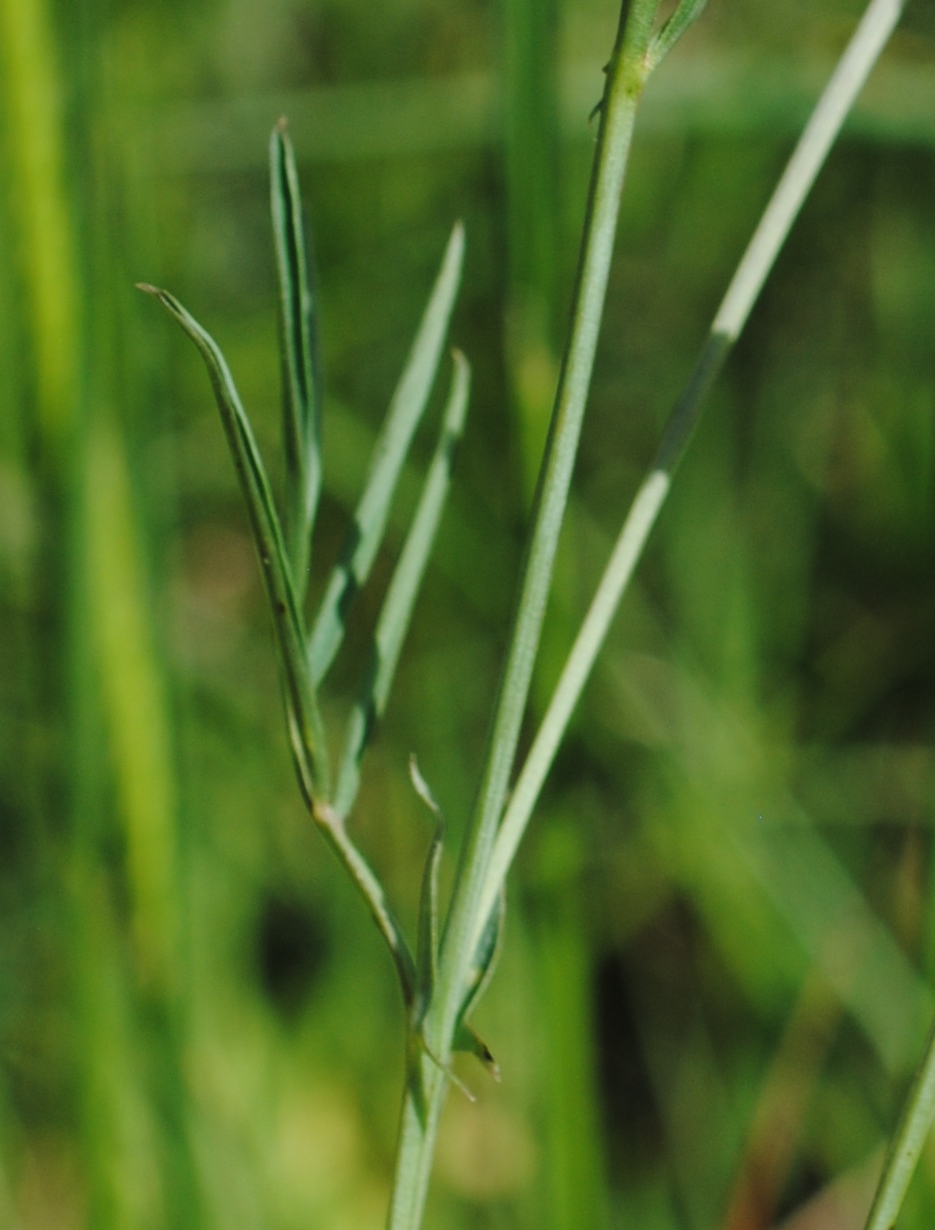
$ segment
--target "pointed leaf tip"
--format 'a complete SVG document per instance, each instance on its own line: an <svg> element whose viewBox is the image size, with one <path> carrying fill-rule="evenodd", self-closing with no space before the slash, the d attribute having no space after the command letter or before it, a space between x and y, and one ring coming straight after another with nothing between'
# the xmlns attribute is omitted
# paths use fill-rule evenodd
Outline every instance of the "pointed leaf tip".
<svg viewBox="0 0 935 1230"><path fill-rule="evenodd" d="M452 230L451 241L457 248L459 261L462 257L466 239L466 232L464 224L462 220L458 219L455 223Z"/></svg>
<svg viewBox="0 0 935 1230"><path fill-rule="evenodd" d="M413 752L409 758L409 773L412 784L417 794L422 801L433 813L437 817L441 817L441 810L419 768L416 756Z"/></svg>
<svg viewBox="0 0 935 1230"><path fill-rule="evenodd" d="M472 1055L482 1064L488 1074L495 1082L499 1083L501 1079L501 1069L487 1045L470 1024L462 1022L455 1032L452 1044L452 1049L457 1052Z"/></svg>

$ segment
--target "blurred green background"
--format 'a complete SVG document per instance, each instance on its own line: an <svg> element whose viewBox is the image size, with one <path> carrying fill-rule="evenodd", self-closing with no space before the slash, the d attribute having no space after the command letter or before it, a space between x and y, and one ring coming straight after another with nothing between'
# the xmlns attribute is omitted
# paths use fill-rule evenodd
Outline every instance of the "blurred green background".
<svg viewBox="0 0 935 1230"><path fill-rule="evenodd" d="M452 221L466 220L469 257L452 337L474 364L473 406L450 504L383 729L367 758L355 832L411 924L429 826L406 776L412 751L458 836L473 796L570 293L605 62L618 20L615 0L266 0L0 0L0 1045L0 1224L23 1230L379 1228L387 1205L402 1074L402 1007L380 939L303 813L287 753L267 613L232 469L198 355L133 283L144 279L173 289L222 344L271 464L279 427L274 286L265 151L271 125L288 114L314 231L326 387L325 486L316 557L331 564ZM886 1136L935 1007L932 815L935 729L935 20L916 0L829 162L716 393L561 756L513 880L505 956L476 1022L504 1069L500 1087L469 1063L458 1069L479 1100L449 1098L426 1224L450 1228L859 1226ZM716 0L650 85L638 130L601 346L534 703L542 706L666 414L807 110L862 10L857 0ZM341 718L399 537L397 530L360 605L325 713ZM935 1151L927 1152L910 1194L905 1226L930 1226L935 1215Z"/></svg>

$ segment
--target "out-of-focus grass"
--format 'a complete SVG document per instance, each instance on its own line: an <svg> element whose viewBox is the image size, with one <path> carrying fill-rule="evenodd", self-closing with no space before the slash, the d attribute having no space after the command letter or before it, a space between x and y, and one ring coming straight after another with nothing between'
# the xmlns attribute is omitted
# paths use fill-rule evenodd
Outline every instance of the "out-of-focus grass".
<svg viewBox="0 0 935 1230"><path fill-rule="evenodd" d="M41 114L2 106L0 365L8 409L0 424L0 719L0 1065L0 1218L24 1225L380 1226L385 1206L401 1076L402 1015L383 951L296 802L258 577L223 442L195 359L129 291L139 277L174 286L223 344L262 437L278 428L272 251L266 215L266 136L288 110L315 229L326 375L326 488L317 558L330 562L443 240L457 215L467 222L466 289L453 334L475 367L474 414L433 568L381 737L365 763L359 834L407 918L413 917L427 828L405 774L412 750L456 830L470 804L516 561L530 460L509 408L534 392L563 326L594 129L587 124L617 15L609 0L555 5L554 64L517 62L524 26L546 8L333 3L199 6L184 16L142 3L111 12L89 0L73 13L8 1L4 20L33 11L47 26ZM428 1223L449 1226L616 1225L764 1226L812 1197L826 1210L835 1179L873 1161L931 1015L932 616L935 605L931 351L935 312L932 30L920 4L910 14L821 181L723 378L559 764L513 888L504 963L480 1015L505 1077L497 1089L466 1065L479 1105L451 1098ZM763 10L751 1L716 5L651 86L635 151L604 335L541 675L548 684L670 403L797 127L860 9L851 2ZM35 239L32 197L72 234L73 255ZM931 1224L932 1161L924 1158L904 1224ZM80 433L50 465L42 433L75 414ZM43 323L46 303L77 315L71 326ZM3 39L0 62L8 96L13 43ZM368 610L349 632L365 644Z"/></svg>

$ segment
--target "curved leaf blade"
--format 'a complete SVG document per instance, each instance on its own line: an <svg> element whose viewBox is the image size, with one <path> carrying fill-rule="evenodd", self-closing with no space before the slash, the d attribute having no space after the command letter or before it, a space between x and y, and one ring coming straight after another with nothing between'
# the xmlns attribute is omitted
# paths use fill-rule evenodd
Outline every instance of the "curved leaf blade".
<svg viewBox="0 0 935 1230"><path fill-rule="evenodd" d="M328 798L329 778L323 727L304 652L304 625L295 598L287 552L266 472L248 419L227 364L218 344L169 292L143 283L138 288L156 297L196 345L206 366L247 506L276 633L276 639L287 693L290 736L300 780L310 803Z"/></svg>

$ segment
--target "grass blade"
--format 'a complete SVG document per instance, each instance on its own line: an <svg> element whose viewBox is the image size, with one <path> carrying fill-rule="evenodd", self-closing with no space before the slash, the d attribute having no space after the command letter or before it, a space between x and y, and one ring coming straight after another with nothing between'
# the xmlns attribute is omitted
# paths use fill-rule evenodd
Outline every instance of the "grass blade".
<svg viewBox="0 0 935 1230"><path fill-rule="evenodd" d="M416 758L412 756L410 760L410 777L417 794L433 815L434 830L426 858L420 891L417 944L417 991L420 1001L415 1006L418 1013L423 1012L433 993L437 974L439 873L445 833L445 822L440 808L419 770Z"/></svg>
<svg viewBox="0 0 935 1230"><path fill-rule="evenodd" d="M935 1116L935 1028L928 1039L925 1055L912 1083L887 1155L882 1176L866 1224L866 1230L893 1230L910 1181Z"/></svg>
<svg viewBox="0 0 935 1230"><path fill-rule="evenodd" d="M301 603L307 593L312 533L322 482L321 443L321 392L317 346L317 321L307 259L302 202L293 148L287 132L284 118L275 126L270 141L271 210L280 298L280 310L284 447L286 467L285 529L297 599Z"/></svg>
<svg viewBox="0 0 935 1230"><path fill-rule="evenodd" d="M304 626L296 602L284 540L265 470L248 420L222 352L213 339L169 292L141 283L138 288L157 297L197 346L205 362L244 494L274 622L288 700L289 729L300 780L310 803L325 801L328 795L328 770L323 728L304 653Z"/></svg>
<svg viewBox="0 0 935 1230"><path fill-rule="evenodd" d="M449 488L455 449L463 430L469 394L470 368L463 355L456 350L453 355L454 368L449 396L436 449L428 470L419 504L385 598L375 631L373 647L359 698L349 718L346 742L339 770L334 807L339 816L345 817L352 806L358 790L360 761L374 726L384 711L403 642L409 627L415 602Z"/></svg>
<svg viewBox="0 0 935 1230"><path fill-rule="evenodd" d="M903 9L903 0L871 0L815 109L787 165L731 281L686 387L671 413L656 456L635 497L503 815L475 928L480 928L502 885L571 717L671 485L672 473L685 451L715 377L744 326L758 294L846 116L883 49Z"/></svg>
<svg viewBox="0 0 935 1230"><path fill-rule="evenodd" d="M691 24L699 18L708 0L681 0L676 10L666 21L651 41L647 59L649 72L654 71Z"/></svg>
<svg viewBox="0 0 935 1230"><path fill-rule="evenodd" d="M507 652L489 734L481 784L460 857L456 886L447 918L442 949L438 1025L440 1035L451 1035L468 970L497 894L482 905L489 865L510 784L545 614L552 573L584 417L611 264L618 215L641 90L640 68L651 34L655 3L635 0L631 8L624 4L600 110L600 123L573 300L572 318L555 396L512 621Z"/></svg>
<svg viewBox="0 0 935 1230"><path fill-rule="evenodd" d="M425 1036L428 1049L447 1065L478 946L476 929L491 856L514 765L586 403L610 269L618 213L640 92L639 63L651 35L651 24L645 23L645 40L633 49L624 37L655 4L634 0L632 8L622 6L620 26L608 70L574 294L571 325L559 378L509 636L509 644L490 729L479 791L460 854L456 882L444 929L436 992L426 1015ZM422 1222L433 1150L445 1091L445 1081L422 1062L416 1080L410 1080L401 1118L395 1177L388 1230L415 1230ZM481 924L491 916L488 907Z"/></svg>
<svg viewBox="0 0 935 1230"><path fill-rule="evenodd" d="M310 672L315 686L323 679L341 644L348 607L369 573L384 532L389 507L412 437L423 413L436 372L460 277L464 245L463 228L459 222L452 232L439 273L407 363L397 387L375 447L370 472L339 561L329 580L309 642L308 656Z"/></svg>

